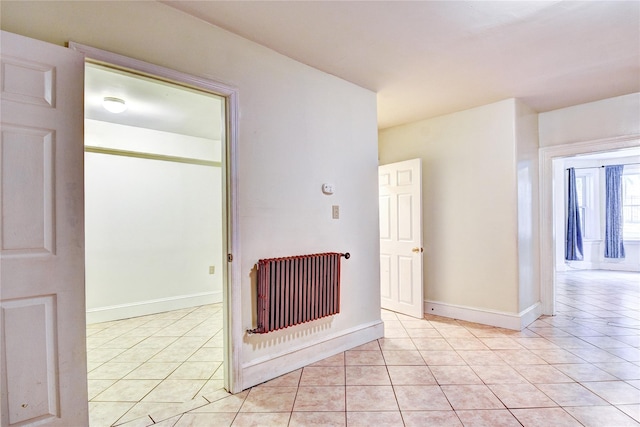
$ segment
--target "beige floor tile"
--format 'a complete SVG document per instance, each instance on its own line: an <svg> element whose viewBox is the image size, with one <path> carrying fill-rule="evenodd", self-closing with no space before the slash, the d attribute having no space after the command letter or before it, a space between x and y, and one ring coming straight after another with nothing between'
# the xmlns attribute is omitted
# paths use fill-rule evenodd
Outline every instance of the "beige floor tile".
<svg viewBox="0 0 640 427"><path fill-rule="evenodd" d="M584 386L610 403L615 405L632 404L640 404L640 390L639 390L623 381L600 381L596 382L582 382Z"/></svg>
<svg viewBox="0 0 640 427"><path fill-rule="evenodd" d="M125 351L120 354L112 359L112 362L134 362L143 363L148 361L160 351L159 349L155 348L140 347L137 345Z"/></svg>
<svg viewBox="0 0 640 427"><path fill-rule="evenodd" d="M343 352L330 357L326 358L314 363L309 365L310 366L345 366L345 353ZM377 341L376 344L377 347Z"/></svg>
<svg viewBox="0 0 640 427"><path fill-rule="evenodd" d="M179 403L188 401L193 399L205 384L206 380L166 380L161 382L158 386L141 400L148 402L156 402Z"/></svg>
<svg viewBox="0 0 640 427"><path fill-rule="evenodd" d="M418 350L411 339L401 339L383 338L379 340L380 349L384 352L386 351L399 350Z"/></svg>
<svg viewBox="0 0 640 427"><path fill-rule="evenodd" d="M435 329L431 328L426 328L422 329L407 329L406 331L409 337L413 339L422 338L443 338L441 334Z"/></svg>
<svg viewBox="0 0 640 427"><path fill-rule="evenodd" d="M393 387L398 405L401 411L419 411L442 410L447 411L452 410L451 406L439 386L435 385L428 385L424 386L395 386Z"/></svg>
<svg viewBox="0 0 640 427"><path fill-rule="evenodd" d="M453 349L445 338L436 338L426 337L424 338L413 338L413 341L417 349L421 351L453 351Z"/></svg>
<svg viewBox="0 0 640 427"><path fill-rule="evenodd" d="M419 351L415 350L383 350L383 356L386 366L399 365L408 366L412 365L417 366L422 366L426 364Z"/></svg>
<svg viewBox="0 0 640 427"><path fill-rule="evenodd" d="M174 427L227 427L231 426L235 418L236 413L218 413L214 414L208 413L184 413L174 425Z"/></svg>
<svg viewBox="0 0 640 427"><path fill-rule="evenodd" d="M216 361L221 362L224 360L224 349L216 347L202 347L196 351L193 355L189 357L188 361L201 362L212 362Z"/></svg>
<svg viewBox="0 0 640 427"><path fill-rule="evenodd" d="M251 389L239 412L292 412L295 397L297 392L297 387L255 387Z"/></svg>
<svg viewBox="0 0 640 427"><path fill-rule="evenodd" d="M640 405L636 404L632 405L615 405L618 409L634 419L635 420L640 423Z"/></svg>
<svg viewBox="0 0 640 427"><path fill-rule="evenodd" d="M452 411L410 411L402 412L403 421L406 427L422 427L426 426L435 427L461 427L463 426L455 412L451 410Z"/></svg>
<svg viewBox="0 0 640 427"><path fill-rule="evenodd" d="M88 399L91 400L96 396L114 384L117 380L90 379L89 379L88 380Z"/></svg>
<svg viewBox="0 0 640 427"><path fill-rule="evenodd" d="M380 345L379 340L375 340L353 348L350 350L359 351L380 351L381 349ZM343 354L345 353L340 353Z"/></svg>
<svg viewBox="0 0 640 427"><path fill-rule="evenodd" d="M486 347L492 350L520 350L524 348L521 345L513 339L508 337L484 337L479 339Z"/></svg>
<svg viewBox="0 0 640 427"><path fill-rule="evenodd" d="M554 383L573 382L573 379L563 373L555 367L551 365L525 365L521 366L514 366L515 370L528 381L534 384L543 383ZM561 368L561 365L557 366Z"/></svg>
<svg viewBox="0 0 640 427"><path fill-rule="evenodd" d="M449 337L445 339L454 350L488 350L489 348L480 339L473 337L460 338L456 337Z"/></svg>
<svg viewBox="0 0 640 427"><path fill-rule="evenodd" d="M135 403L129 402L89 402L89 418L90 426L95 427L110 426L116 423L131 407Z"/></svg>
<svg viewBox="0 0 640 427"><path fill-rule="evenodd" d="M139 342L136 346L138 348L150 348L163 349L175 342L177 339L177 337L168 337L152 336L148 336L143 340Z"/></svg>
<svg viewBox="0 0 640 427"><path fill-rule="evenodd" d="M346 386L346 399L347 411L395 411L399 410L392 386Z"/></svg>
<svg viewBox="0 0 640 427"><path fill-rule="evenodd" d="M345 385L345 367L334 367L314 366L312 367L307 367L303 368L299 386L326 385L324 386L332 385Z"/></svg>
<svg viewBox="0 0 640 427"><path fill-rule="evenodd" d="M125 379L158 379L162 380L167 378L172 372L181 365L177 362L159 362L155 363L149 362L142 364L125 376Z"/></svg>
<svg viewBox="0 0 640 427"><path fill-rule="evenodd" d="M640 380L640 367L638 364L627 362L623 362L621 363L599 363L593 364L598 368L614 376L619 379L624 380Z"/></svg>
<svg viewBox="0 0 640 427"><path fill-rule="evenodd" d="M345 365L386 365L381 351L345 351Z"/></svg>
<svg viewBox="0 0 640 427"><path fill-rule="evenodd" d="M586 363L586 361L578 356L564 349L534 349L530 351L538 356L546 362L550 364L581 363Z"/></svg>
<svg viewBox="0 0 640 427"><path fill-rule="evenodd" d="M594 365L589 363L582 363L578 364L558 364L553 366L575 381L581 382L584 381L607 381L616 380L617 378Z"/></svg>
<svg viewBox="0 0 640 427"><path fill-rule="evenodd" d="M102 363L110 361L125 351L125 349L111 348L95 348L87 351L87 358L88 362L102 362Z"/></svg>
<svg viewBox="0 0 640 427"><path fill-rule="evenodd" d="M490 350L464 350L462 351L458 351L458 353L463 360L468 364L472 366L502 365L506 365L506 362L500 357Z"/></svg>
<svg viewBox="0 0 640 427"><path fill-rule="evenodd" d="M606 274L606 292L595 282L582 282L581 275L592 277L598 274L572 272L570 284L563 283L563 275L557 280L557 316L543 316L521 332L428 315L421 320L382 310L381 315L385 322L386 337L325 359L234 396L223 390L223 370L220 363L223 345L221 304L87 326L89 367L94 376L110 376L114 379L90 379L89 384L93 422L103 413L108 418L117 417L122 427L142 427L152 419L160 427L172 427L178 423L185 425L214 425L212 419L220 420L220 425L307 425L408 425L451 426L470 425L511 426L515 420L504 407L501 398L524 426L579 426L576 418L587 426L640 425L640 404L636 396L640 391L640 344L637 282L638 275ZM133 394L142 394L138 387L123 387L117 379L133 366L124 381L159 381L182 365L169 381L182 376L204 382L195 399L180 403L160 402L99 402L96 398L134 399ZM182 389L164 381L156 386L158 395L163 388L177 390ZM438 402L453 406L459 411L434 409ZM437 384L436 377L444 383L448 381L479 382L475 384ZM627 300L623 286L626 282L633 290ZM533 405L545 405L554 404L549 408L527 407ZM303 385L334 382L338 385ZM101 420L95 427L114 422ZM339 401L343 407L332 410ZM431 396L437 390L441 396Z"/></svg>
<svg viewBox="0 0 640 427"><path fill-rule="evenodd" d="M497 366L487 366L471 367L478 377L486 384L512 384L525 383L528 381L514 369L510 366L502 365Z"/></svg>
<svg viewBox="0 0 640 427"><path fill-rule="evenodd" d="M385 326L385 333L384 331L385 338L409 338L409 336L405 329L403 327L397 328L386 328Z"/></svg>
<svg viewBox="0 0 640 427"><path fill-rule="evenodd" d="M637 427L638 423L630 417L615 407L613 406L591 406L587 407L570 407L564 408L566 411L586 427Z"/></svg>
<svg viewBox="0 0 640 427"><path fill-rule="evenodd" d="M170 375L168 379L199 379L208 380L219 367L221 366L222 362L201 362L187 361L178 366Z"/></svg>
<svg viewBox="0 0 640 427"><path fill-rule="evenodd" d="M559 405L562 406L585 406L606 405L610 404L583 386L582 384L573 382L574 383L550 384L537 384L536 386Z"/></svg>
<svg viewBox="0 0 640 427"><path fill-rule="evenodd" d="M445 385L440 387L450 403L455 410L501 409L506 408L487 386L483 385Z"/></svg>
<svg viewBox="0 0 640 427"><path fill-rule="evenodd" d="M435 385L437 384L436 380L428 366L387 366L387 371L393 385Z"/></svg>
<svg viewBox="0 0 640 427"><path fill-rule="evenodd" d="M391 382L387 366L346 366L346 385L391 385Z"/></svg>
<svg viewBox="0 0 640 427"><path fill-rule="evenodd" d="M144 397L161 382L158 380L123 380L118 381L98 395L92 401L100 402L104 402L108 401L113 402L138 402Z"/></svg>
<svg viewBox="0 0 640 427"><path fill-rule="evenodd" d="M436 350L428 350L426 351L420 350L420 353L423 358L428 366L436 365L451 366L462 366L467 365L467 362L458 355L458 353L452 350L446 350L442 351Z"/></svg>
<svg viewBox="0 0 640 427"><path fill-rule="evenodd" d="M195 409L191 412L195 413L204 412L228 412L237 413L240 409L249 392L250 391L244 391L237 394L222 398L199 408Z"/></svg>
<svg viewBox="0 0 640 427"><path fill-rule="evenodd" d="M302 372L302 369L298 369L298 370L282 375L265 383L261 385L262 387L267 386L279 387L283 386L288 387L296 387L299 385Z"/></svg>
<svg viewBox="0 0 640 427"><path fill-rule="evenodd" d="M512 414L509 410L466 410L456 411L457 415L462 422L464 426L483 427L521 427L520 423ZM540 424L541 426L545 424Z"/></svg>
<svg viewBox="0 0 640 427"><path fill-rule="evenodd" d="M340 427L346 426L346 412L292 412L288 427L309 427L313 426Z"/></svg>
<svg viewBox="0 0 640 427"><path fill-rule="evenodd" d="M221 399L230 395L224 388L224 381L221 379L209 379L202 388L197 394L211 402Z"/></svg>
<svg viewBox="0 0 640 427"><path fill-rule="evenodd" d="M566 427L580 427L583 425L579 422L562 408L533 408L529 409L512 409L511 413L519 420L523 427L538 427L543 426Z"/></svg>
<svg viewBox="0 0 640 427"><path fill-rule="evenodd" d="M347 427L370 427L374 426L379 427L404 427L403 420L400 411L374 412L369 412L364 411L360 412L347 412L346 416L347 420Z"/></svg>
<svg viewBox="0 0 640 427"><path fill-rule="evenodd" d="M254 413L239 412L231 425L234 427L256 427L260 426L277 427L287 427L291 416L291 412Z"/></svg>
<svg viewBox="0 0 640 427"><path fill-rule="evenodd" d="M526 349L515 350L509 349L499 350L494 350L494 353L500 357L508 364L512 366L517 365L538 365L547 364L547 362L543 359L534 353Z"/></svg>
<svg viewBox="0 0 640 427"><path fill-rule="evenodd" d="M507 408L511 408L554 407L559 405L556 403L532 384L496 384L488 386L491 390Z"/></svg>
<svg viewBox="0 0 640 427"><path fill-rule="evenodd" d="M325 411L345 411L345 388L342 386L299 386L294 404L293 411L308 411L312 412Z"/></svg>
<svg viewBox="0 0 640 427"><path fill-rule="evenodd" d="M439 385L450 384L482 384L483 382L474 371L471 367L465 366L432 366L430 369Z"/></svg>

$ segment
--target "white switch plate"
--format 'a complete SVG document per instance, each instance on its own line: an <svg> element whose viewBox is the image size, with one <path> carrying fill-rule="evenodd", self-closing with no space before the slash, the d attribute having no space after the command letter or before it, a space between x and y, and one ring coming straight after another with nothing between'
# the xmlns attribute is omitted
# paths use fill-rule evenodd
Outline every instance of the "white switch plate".
<svg viewBox="0 0 640 427"><path fill-rule="evenodd" d="M337 205L333 205L332 208L332 218L335 219L339 219L339 206Z"/></svg>

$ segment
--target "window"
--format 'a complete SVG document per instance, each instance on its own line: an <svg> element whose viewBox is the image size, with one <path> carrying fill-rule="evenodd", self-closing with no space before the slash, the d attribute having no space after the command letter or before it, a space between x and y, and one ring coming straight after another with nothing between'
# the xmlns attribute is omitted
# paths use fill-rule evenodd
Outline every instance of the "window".
<svg viewBox="0 0 640 427"><path fill-rule="evenodd" d="M628 168L623 174L622 180L623 224L623 235L625 240L640 240L640 168Z"/></svg>
<svg viewBox="0 0 640 427"><path fill-rule="evenodd" d="M600 238L600 215L597 195L598 175L598 169L590 169L587 168L576 171L576 180L577 200L580 216L582 235L584 239L592 240L596 240Z"/></svg>
<svg viewBox="0 0 640 427"><path fill-rule="evenodd" d="M587 231L585 226L587 222L586 220L587 212L587 176L576 176L575 181L576 181L577 201L580 216L581 228L582 233L584 238Z"/></svg>

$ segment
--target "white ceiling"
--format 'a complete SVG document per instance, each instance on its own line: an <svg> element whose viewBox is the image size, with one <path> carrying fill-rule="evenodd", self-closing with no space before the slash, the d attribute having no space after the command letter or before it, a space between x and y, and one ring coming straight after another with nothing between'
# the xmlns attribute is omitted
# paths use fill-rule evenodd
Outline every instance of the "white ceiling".
<svg viewBox="0 0 640 427"><path fill-rule="evenodd" d="M181 1L162 1L168 5L263 45L294 59L378 93L379 128L383 128L449 113L513 97L518 98L540 112L640 91L640 1L290 1Z"/></svg>
<svg viewBox="0 0 640 427"><path fill-rule="evenodd" d="M198 137L213 140L221 140L223 118L223 98L218 96L169 83L94 64L88 63L85 68L85 118L106 122ZM126 111L116 114L108 112L102 105L104 97L114 97L122 99L127 105Z"/></svg>

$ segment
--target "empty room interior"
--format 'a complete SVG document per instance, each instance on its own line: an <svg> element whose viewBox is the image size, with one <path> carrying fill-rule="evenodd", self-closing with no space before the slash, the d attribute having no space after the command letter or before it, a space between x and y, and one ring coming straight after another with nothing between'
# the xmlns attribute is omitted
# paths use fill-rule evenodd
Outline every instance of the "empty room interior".
<svg viewBox="0 0 640 427"><path fill-rule="evenodd" d="M138 427L237 426L640 426L640 1L375 1L241 1L5 1L0 2L2 108L1 185L2 426Z"/></svg>

